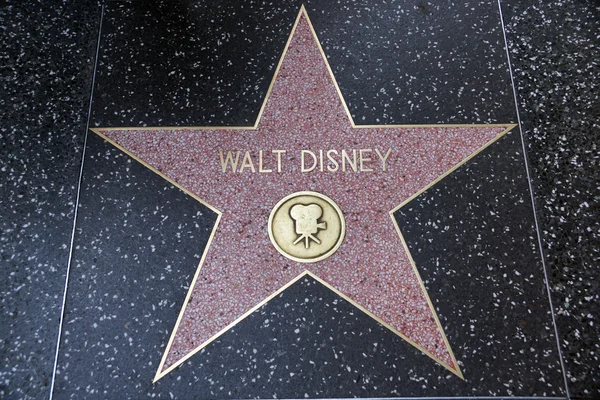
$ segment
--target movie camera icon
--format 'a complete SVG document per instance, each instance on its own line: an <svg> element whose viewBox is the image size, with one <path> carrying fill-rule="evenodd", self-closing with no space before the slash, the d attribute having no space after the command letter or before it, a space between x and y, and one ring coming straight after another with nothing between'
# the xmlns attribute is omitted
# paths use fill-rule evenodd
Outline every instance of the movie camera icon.
<svg viewBox="0 0 600 400"><path fill-rule="evenodd" d="M327 229L327 224L324 222L318 222L319 218L323 215L323 210L319 205L315 204L304 205L302 204L295 204L290 210L290 214L295 223L295 228L296 234L301 235L292 243L295 245L304 239L305 248L308 249L311 240L318 244L322 243L315 235L321 230Z"/></svg>

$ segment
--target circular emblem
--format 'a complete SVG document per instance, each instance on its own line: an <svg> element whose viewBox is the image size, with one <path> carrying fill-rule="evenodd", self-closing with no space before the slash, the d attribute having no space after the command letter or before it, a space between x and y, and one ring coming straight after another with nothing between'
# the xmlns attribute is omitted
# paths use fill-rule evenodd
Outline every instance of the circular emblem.
<svg viewBox="0 0 600 400"><path fill-rule="evenodd" d="M345 236L345 222L342 212L336 203L328 197L316 192L302 191L286 196L277 203L270 214L268 225L269 237L276 249L284 256L294 261L308 263L320 261L332 255L340 246Z"/></svg>

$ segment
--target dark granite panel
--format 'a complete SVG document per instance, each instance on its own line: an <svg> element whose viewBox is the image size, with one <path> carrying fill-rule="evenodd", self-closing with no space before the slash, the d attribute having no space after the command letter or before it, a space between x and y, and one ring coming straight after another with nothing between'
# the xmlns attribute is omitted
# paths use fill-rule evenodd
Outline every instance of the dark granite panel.
<svg viewBox="0 0 600 400"><path fill-rule="evenodd" d="M56 399L67 398L137 398L132 394L150 385L152 376L139 376L137 371L155 372L171 330L174 325L207 240L216 219L214 213L137 162L132 160L91 132L86 155L70 281L65 310L65 320L54 395Z"/></svg>
<svg viewBox="0 0 600 400"><path fill-rule="evenodd" d="M508 395L525 396L534 395L557 396L564 395L564 383L539 251L519 133L513 131L445 179L397 212L397 219L446 332L466 379L476 390L453 389L448 392L454 395Z"/></svg>
<svg viewBox="0 0 600 400"><path fill-rule="evenodd" d="M197 262L215 217L192 199L94 135L90 136L81 203L80 217L55 398L269 398L410 396L527 395L561 396L562 381L535 244L525 182L518 136L513 134L494 145L448 179L405 207L398 217L432 297L466 377L464 382L311 278L299 281L153 386L151 382Z"/></svg>
<svg viewBox="0 0 600 400"><path fill-rule="evenodd" d="M308 3L307 8L339 84L357 124L392 124L461 123L496 123L517 122L510 87L510 77L506 60L503 35L497 1L454 2L450 1L408 1L374 2L366 0L340 2L327 6L318 1Z"/></svg>
<svg viewBox="0 0 600 400"><path fill-rule="evenodd" d="M600 272L600 182L599 177L600 107L600 7L596 1L557 1L528 3L508 0L504 6L507 33L521 117L532 175L542 238L552 287L557 323L571 395L575 398L600 398L600 287L598 283Z"/></svg>
<svg viewBox="0 0 600 400"><path fill-rule="evenodd" d="M401 396L564 396L564 389L540 261L519 138L514 132L473 159L470 163L402 209L398 218L467 380L461 380L312 279L302 279L154 385L151 381L215 217L202 206L92 134L85 166L81 209L55 398L209 398ZM252 124L300 3L198 4L179 2L108 2L92 121L95 126ZM406 2L373 4L309 2L307 8L358 123L507 122L515 119L496 2L448 6ZM384 39L391 31L395 37L418 36L409 57L402 54Z"/></svg>
<svg viewBox="0 0 600 400"><path fill-rule="evenodd" d="M368 1L310 2L295 1L255 2L240 6L236 0L215 2L165 1L108 2L97 80L93 126L253 125L300 5L305 4L356 122L360 124L385 124L515 122L515 118L497 1L481 1L474 3L400 1L374 4Z"/></svg>
<svg viewBox="0 0 600 400"><path fill-rule="evenodd" d="M288 1L275 6L269 1L241 7L237 1L210 2L172 1L144 1L140 2L110 2L106 9L96 83L92 126L145 126L194 125L253 125L298 10L298 6Z"/></svg>
<svg viewBox="0 0 600 400"><path fill-rule="evenodd" d="M92 1L70 4L60 1L3 1L0 6L0 188L0 339L0 399L44 399L48 397L56 347L58 326L73 223L73 216L80 166L82 145L85 134L100 14L98 5Z"/></svg>

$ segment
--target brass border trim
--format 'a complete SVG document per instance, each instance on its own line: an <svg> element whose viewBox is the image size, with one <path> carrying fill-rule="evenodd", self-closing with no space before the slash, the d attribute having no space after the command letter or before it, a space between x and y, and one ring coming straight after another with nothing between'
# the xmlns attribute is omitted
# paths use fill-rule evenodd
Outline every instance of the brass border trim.
<svg viewBox="0 0 600 400"><path fill-rule="evenodd" d="M345 237L346 229L345 217L336 202L327 196L317 192L311 191L299 191L286 196L279 201L273 208L270 214L268 222L268 231L269 237L273 245L280 254L291 260L302 263L314 263L326 259L335 253L341 245ZM332 206L337 213L340 219L341 229L340 235L335 244L328 252L318 257L307 259L298 258L287 253L281 248L275 239L272 232L272 223L276 212L282 204L295 197L304 196L306 195L318 197L325 201Z"/></svg>

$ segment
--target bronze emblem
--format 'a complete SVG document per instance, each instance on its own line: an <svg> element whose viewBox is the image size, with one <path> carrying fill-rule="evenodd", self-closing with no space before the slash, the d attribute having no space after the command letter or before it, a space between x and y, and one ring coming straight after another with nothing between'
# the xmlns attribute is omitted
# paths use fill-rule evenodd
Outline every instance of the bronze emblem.
<svg viewBox="0 0 600 400"><path fill-rule="evenodd" d="M319 261L331 256L340 246L343 241L345 233L345 221L341 210L333 200L326 196L316 192L304 191L294 193L285 197L276 204L270 215L268 226L269 236L276 249L284 256L295 261L307 263Z"/></svg>

